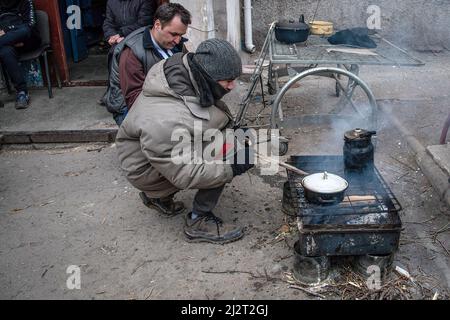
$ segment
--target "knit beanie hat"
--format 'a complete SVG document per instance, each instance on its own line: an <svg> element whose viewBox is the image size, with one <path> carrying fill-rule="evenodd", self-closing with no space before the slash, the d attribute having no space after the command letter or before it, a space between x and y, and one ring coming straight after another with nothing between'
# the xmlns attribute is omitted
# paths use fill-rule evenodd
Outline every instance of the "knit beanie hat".
<svg viewBox="0 0 450 320"><path fill-rule="evenodd" d="M211 78L216 81L225 80L233 80L239 77L242 71L242 63L238 53L229 42L219 39L209 39L202 42L198 47L193 58L196 63L200 64L202 68L206 71Z"/></svg>

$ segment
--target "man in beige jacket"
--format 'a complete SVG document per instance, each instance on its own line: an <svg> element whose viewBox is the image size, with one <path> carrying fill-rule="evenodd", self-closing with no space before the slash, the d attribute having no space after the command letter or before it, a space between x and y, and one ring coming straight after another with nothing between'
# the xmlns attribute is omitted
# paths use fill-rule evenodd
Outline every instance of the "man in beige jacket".
<svg viewBox="0 0 450 320"><path fill-rule="evenodd" d="M179 53L153 66L147 75L142 92L138 97L119 130L116 140L120 161L130 183L141 191L140 196L146 206L157 209L166 216L176 215L184 211L182 203L174 202L173 197L177 191L187 189L199 189L194 199L192 211L187 214L184 232L188 241L197 242L226 243L240 239L243 235L243 228L225 222L213 213L225 184L231 181L234 176L242 174L254 166L248 148L241 150L245 155L244 160L238 163L236 153L231 164L220 161L213 162L195 161L196 153L192 152L183 155L185 161L177 161L174 157L180 149L191 151L195 149L196 135L212 129L224 130L232 124L232 117L227 107L220 99L234 88L234 80L240 76L242 68L240 57L234 48L226 41L212 38L201 43L195 53ZM182 143L173 137L177 130L186 133L188 137ZM212 143L205 143L202 139L203 149Z"/></svg>

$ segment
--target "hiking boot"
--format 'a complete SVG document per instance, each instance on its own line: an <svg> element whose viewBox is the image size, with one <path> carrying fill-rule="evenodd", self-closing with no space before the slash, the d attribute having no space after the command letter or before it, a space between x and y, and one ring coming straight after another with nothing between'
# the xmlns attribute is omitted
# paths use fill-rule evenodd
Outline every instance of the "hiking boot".
<svg viewBox="0 0 450 320"><path fill-rule="evenodd" d="M15 108L18 109L25 109L29 107L29 101L30 99L28 93L24 92L26 91L21 91L17 94L16 99Z"/></svg>
<svg viewBox="0 0 450 320"><path fill-rule="evenodd" d="M232 224L223 222L223 220L216 216L211 212L207 214L199 216L193 220L191 217L191 213L188 213L184 230L188 242L206 242L220 244L224 244L238 240L244 236L243 228Z"/></svg>
<svg viewBox="0 0 450 320"><path fill-rule="evenodd" d="M181 202L173 202L173 195L165 198L149 198L143 191L139 195L143 202L145 206L157 210L165 216L167 217L171 217L175 216L184 212L185 208L184 204Z"/></svg>

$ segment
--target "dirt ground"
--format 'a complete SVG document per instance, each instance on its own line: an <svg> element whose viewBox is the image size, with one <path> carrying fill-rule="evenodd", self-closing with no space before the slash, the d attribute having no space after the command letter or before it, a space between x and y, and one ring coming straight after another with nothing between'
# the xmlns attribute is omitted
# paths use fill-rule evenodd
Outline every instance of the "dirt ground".
<svg viewBox="0 0 450 320"><path fill-rule="evenodd" d="M193 244L185 242L182 229L184 221L182 216L167 219L142 204L137 191L128 183L120 170L114 144L86 144L66 146L39 146L39 150L10 148L4 148L0 153L0 299L317 299L322 298L333 299L378 298L375 293L351 292L364 284L348 280L327 288L294 289L291 285L298 285L292 278L294 260L293 246L298 236L294 218L284 214L281 209L282 187L287 178L285 172L272 176L261 176L258 168L237 178L226 187L216 211L217 215L246 227L246 236L241 240L227 245ZM409 148L387 119L379 118L380 128L376 142L376 165L403 207L401 217L403 224L400 247L395 257L395 264L410 273L414 281L392 274L402 293L397 298L437 299L447 298L450 285L450 235L448 231L449 209L440 199L419 169ZM289 154L341 154L344 128L320 126L305 126L297 130L286 131L285 135L290 139ZM81 289L69 290L67 268L74 265L81 269ZM302 100L290 95L286 106L293 112L303 112L301 102L308 107L316 97L312 94ZM242 81L233 96L227 98L234 108L248 85ZM195 190L181 192L176 196L190 209ZM325 100L331 99L332 89ZM314 81L304 85L316 86Z"/></svg>
<svg viewBox="0 0 450 320"><path fill-rule="evenodd" d="M281 212L282 185L286 178L282 175L261 178L255 168L251 173L237 178L226 188L217 210L218 215L246 226L246 236L240 241L222 246L207 244L191 244L184 241L182 231L183 217L166 219L144 206L139 199L138 192L131 187L120 172L114 145L85 145L66 149L2 151L0 155L1 167L0 214L0 298L5 299L295 299L316 298L298 290L289 288L289 284L277 278L286 280L293 267L292 247L296 239L296 228L286 230L285 224L294 220ZM432 242L433 234L449 223L449 210L439 199L414 163L404 142L395 138L396 133L391 129L380 133L377 150L377 165L403 206L402 220L405 228L401 237L401 245L396 257L396 264L409 271L413 276L426 275L434 290L441 293L449 288L449 233L438 233L436 243ZM81 290L70 290L65 286L69 275L65 272L70 265L81 266ZM193 191L179 193L178 198L190 208Z"/></svg>

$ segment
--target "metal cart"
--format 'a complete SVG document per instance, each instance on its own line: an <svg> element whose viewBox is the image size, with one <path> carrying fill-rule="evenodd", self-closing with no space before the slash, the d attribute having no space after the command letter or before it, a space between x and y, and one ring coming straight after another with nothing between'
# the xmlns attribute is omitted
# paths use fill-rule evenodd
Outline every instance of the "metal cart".
<svg viewBox="0 0 450 320"><path fill-rule="evenodd" d="M297 128L306 123L323 123L353 117L365 118L372 130L377 130L377 105L374 95L368 86L359 76L359 67L363 65L384 66L424 66L423 62L417 59L404 50L376 34L370 35L377 45L377 49L371 50L347 46L329 44L326 38L310 35L306 43L294 44L284 44L277 41L275 37L275 22L273 22L269 29L254 71L250 81L250 87L242 102L236 118L236 126L246 126L245 119L248 108L253 99L256 88L260 84L261 88L263 107L271 106L270 122L265 125L273 129L280 129ZM303 115L293 118L284 116L281 101L288 90L296 83L306 77L315 75L335 79L335 92L338 102L330 114ZM367 97L371 109L369 113L363 114L352 99L355 89L359 86ZM267 103L264 94L262 74L264 67L268 68L268 90L272 97L271 101ZM280 136L280 155L287 154L288 140ZM347 106L351 106L354 112L349 115L342 116L338 114ZM283 76L289 76L290 80L280 88L279 78ZM346 83L342 81L344 77L348 79Z"/></svg>

